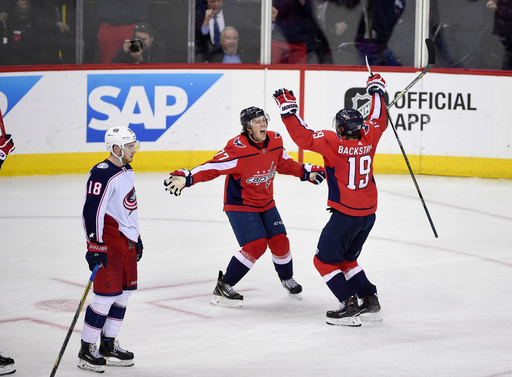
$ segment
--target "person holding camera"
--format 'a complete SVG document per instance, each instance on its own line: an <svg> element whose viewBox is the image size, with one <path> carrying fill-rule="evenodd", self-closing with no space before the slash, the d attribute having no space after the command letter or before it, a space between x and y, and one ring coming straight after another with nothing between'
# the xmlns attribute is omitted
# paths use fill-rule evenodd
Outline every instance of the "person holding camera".
<svg viewBox="0 0 512 377"><path fill-rule="evenodd" d="M152 27L146 22L142 22L135 25L132 40L126 39L122 46L112 60L111 63L164 63L168 61L166 48L164 44L158 40L154 40Z"/></svg>

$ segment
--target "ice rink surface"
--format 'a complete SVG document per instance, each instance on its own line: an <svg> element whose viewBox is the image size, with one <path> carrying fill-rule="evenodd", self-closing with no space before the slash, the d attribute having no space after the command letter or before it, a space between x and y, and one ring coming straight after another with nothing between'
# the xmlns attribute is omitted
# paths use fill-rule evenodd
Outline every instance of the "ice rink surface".
<svg viewBox="0 0 512 377"><path fill-rule="evenodd" d="M319 236L329 214L326 209L327 185L318 187L287 176L276 176L275 187L276 203L287 228L294 258L295 278L304 288L302 301L289 297L279 283L268 251L235 288L245 296L242 309L219 308L209 303L219 269L224 270L238 246L222 208L223 178L186 189L180 197L170 196L163 188L164 173L135 173L144 255L139 264L139 289L131 296L119 339L122 347L135 352L135 367L107 369L103 376L144 377L202 376L221 377L299 377L322 376L485 377L512 376L512 180L420 176L416 177L440 237L435 239L410 175L376 175L380 196L377 221L358 261L378 289L384 321L353 328L328 326L325 322L325 312L339 305L311 263ZM17 376L49 376L90 275L85 259L85 240L81 221L86 175L63 176L0 177L1 214L0 221L1 272L0 277L0 351L16 360ZM83 318L81 314L56 376L97 376L76 367Z"/></svg>

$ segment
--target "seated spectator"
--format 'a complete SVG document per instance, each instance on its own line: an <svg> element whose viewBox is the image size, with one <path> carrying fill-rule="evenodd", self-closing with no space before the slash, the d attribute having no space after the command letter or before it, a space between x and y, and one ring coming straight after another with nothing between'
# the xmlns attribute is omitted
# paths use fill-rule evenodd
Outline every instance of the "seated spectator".
<svg viewBox="0 0 512 377"><path fill-rule="evenodd" d="M250 41L245 50L252 55L249 60L254 61L258 60L260 45L260 35L259 26L246 16L235 0L207 0L206 7L202 1L198 0L196 6L196 39L195 43L196 51L195 62L207 62L209 56L216 53L216 50L220 49L220 34L226 25L231 25L239 32L240 38L245 41Z"/></svg>
<svg viewBox="0 0 512 377"><path fill-rule="evenodd" d="M117 52L123 45L125 40L130 38L133 32L133 29L137 23L147 19L148 14L146 0L102 0L98 2L97 14L101 23L97 34L98 52L98 63L110 63Z"/></svg>
<svg viewBox="0 0 512 377"><path fill-rule="evenodd" d="M47 36L54 31L56 25L56 21L42 16L37 10L33 12L33 7L30 0L15 0L12 10L12 14L7 14L5 24L6 35L4 38L4 47L0 53L2 54L1 60L3 64L13 65L51 64L50 54L47 48ZM40 4L36 3L36 6Z"/></svg>
<svg viewBox="0 0 512 377"><path fill-rule="evenodd" d="M230 64L243 63L240 55L238 52L238 48L239 38L237 30L233 27L227 25L220 34L220 44L221 48L217 49L216 51L208 56L208 62L213 63L225 63Z"/></svg>
<svg viewBox="0 0 512 377"><path fill-rule="evenodd" d="M493 9L495 13L494 18L494 25L493 34L498 35L504 48L504 53L502 66L502 70L512 70L512 0L488 0L486 4L487 8Z"/></svg>
<svg viewBox="0 0 512 377"><path fill-rule="evenodd" d="M309 32L309 21L313 16L312 0L274 0L272 14L274 25L272 35L271 60L272 64L281 64L285 63L292 64L307 64L307 48L306 44Z"/></svg>
<svg viewBox="0 0 512 377"><path fill-rule="evenodd" d="M167 51L165 45L161 42L157 40L154 40L152 29L148 23L142 22L135 25L133 32L133 39L126 39L122 46L112 60L112 63L162 63L167 62Z"/></svg>

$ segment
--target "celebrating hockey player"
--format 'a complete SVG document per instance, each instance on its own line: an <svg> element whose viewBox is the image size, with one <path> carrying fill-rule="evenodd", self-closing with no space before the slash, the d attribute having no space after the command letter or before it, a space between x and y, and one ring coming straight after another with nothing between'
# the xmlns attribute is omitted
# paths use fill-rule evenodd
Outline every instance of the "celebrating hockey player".
<svg viewBox="0 0 512 377"><path fill-rule="evenodd" d="M243 296L235 291L233 287L246 275L260 257L270 248L275 269L283 286L291 296L300 299L302 288L293 278L292 256L288 237L273 197L273 183L276 173L292 175L315 184L321 184L326 174L322 167L309 164L301 164L291 158L284 149L281 135L268 130L269 117L260 107L250 107L241 111L240 118L242 129L241 134L229 140L223 150L219 151L212 159L190 170L182 169L171 172L169 178L164 181L167 191L177 196L181 194L183 188L214 179L221 175L225 175L224 208L241 249L234 254L227 267L225 275L219 270L218 280L213 293L212 304L224 306L239 307L243 304Z"/></svg>
<svg viewBox="0 0 512 377"><path fill-rule="evenodd" d="M339 309L328 311L326 322L333 325L350 326L361 326L361 320L380 321L380 306L375 285L371 283L357 261L363 246L374 224L377 205L377 190L373 174L373 160L378 143L387 126L387 115L383 98L387 85L380 75L376 74L367 79L366 89L372 100L369 118L364 123L361 113L354 109L342 109L334 116L333 123L334 130L312 131L297 114L298 107L293 92L286 89L277 90L273 96L280 108L282 119L290 135L299 147L320 153L324 160L329 190L328 195L328 205L332 216L321 233L314 259L314 265L340 303Z"/></svg>
<svg viewBox="0 0 512 377"><path fill-rule="evenodd" d="M134 366L134 354L121 348L116 338L125 315L128 299L133 290L137 289L137 263L142 256L143 247L139 232L137 213L138 206L134 185L134 173L130 165L138 148L139 143L134 132L127 127L115 127L108 130L105 135L105 143L110 155L107 159L94 166L90 171L86 187L86 197L83 209L83 222L87 239L87 249L86 258L91 272L96 265L101 263L93 284L94 297L92 302L87 308L81 338L78 368L103 373L106 365L119 366ZM100 337L99 353L96 343Z"/></svg>

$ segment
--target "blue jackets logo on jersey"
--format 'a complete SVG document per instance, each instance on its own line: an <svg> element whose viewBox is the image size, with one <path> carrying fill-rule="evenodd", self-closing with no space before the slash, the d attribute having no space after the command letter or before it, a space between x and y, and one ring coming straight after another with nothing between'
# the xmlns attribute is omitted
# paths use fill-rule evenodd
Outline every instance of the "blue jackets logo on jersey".
<svg viewBox="0 0 512 377"><path fill-rule="evenodd" d="M133 189L125 196L123 203L124 207L130 211L137 209L137 200L136 195L135 188L131 188Z"/></svg>
<svg viewBox="0 0 512 377"><path fill-rule="evenodd" d="M87 142L104 142L104 135L106 130L115 126L130 127L136 134L139 141L155 141L173 125L222 75L217 73L188 73L152 74L128 73L126 74L92 74L87 77Z"/></svg>

